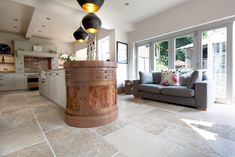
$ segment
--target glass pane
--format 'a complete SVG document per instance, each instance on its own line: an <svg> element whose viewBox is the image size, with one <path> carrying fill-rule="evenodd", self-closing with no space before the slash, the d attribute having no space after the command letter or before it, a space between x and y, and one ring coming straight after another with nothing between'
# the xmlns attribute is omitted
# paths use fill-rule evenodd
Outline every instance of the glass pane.
<svg viewBox="0 0 235 157"><path fill-rule="evenodd" d="M105 60L110 59L110 55L109 44L109 37L105 37L105 38L99 40L98 43L98 50L99 54L98 52L99 56L100 61L101 60Z"/></svg>
<svg viewBox="0 0 235 157"><path fill-rule="evenodd" d="M204 69L208 69L211 78L215 80L216 82L216 90L217 98L226 98L226 92L227 76L226 78L227 72L227 28L220 28L222 29L218 29L207 31L202 33L202 47L203 51L202 65Z"/></svg>
<svg viewBox="0 0 235 157"><path fill-rule="evenodd" d="M143 46L139 46L138 49L138 71L149 72L149 45L145 45Z"/></svg>
<svg viewBox="0 0 235 157"><path fill-rule="evenodd" d="M156 71L167 70L168 68L168 41L164 41L160 42L156 42L154 45L154 71Z"/></svg>
<svg viewBox="0 0 235 157"><path fill-rule="evenodd" d="M192 64L193 48L193 35L189 35L181 37L175 39L176 52L174 53L176 54L175 59L175 67L176 69L187 68L192 68Z"/></svg>

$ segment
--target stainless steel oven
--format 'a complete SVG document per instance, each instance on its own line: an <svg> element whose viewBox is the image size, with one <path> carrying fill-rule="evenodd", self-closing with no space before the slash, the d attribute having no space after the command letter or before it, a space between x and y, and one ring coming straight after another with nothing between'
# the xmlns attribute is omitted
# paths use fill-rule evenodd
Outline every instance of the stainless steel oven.
<svg viewBox="0 0 235 157"><path fill-rule="evenodd" d="M39 81L40 73L27 73L27 84L28 90L32 91L33 90L39 90Z"/></svg>

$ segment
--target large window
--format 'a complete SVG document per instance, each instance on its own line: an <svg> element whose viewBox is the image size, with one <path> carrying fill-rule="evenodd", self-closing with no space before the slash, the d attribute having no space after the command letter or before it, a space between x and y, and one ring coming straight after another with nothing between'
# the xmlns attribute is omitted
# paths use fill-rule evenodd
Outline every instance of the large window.
<svg viewBox="0 0 235 157"><path fill-rule="evenodd" d="M158 42L154 43L154 71L159 71L168 69L168 41L161 41L163 42Z"/></svg>
<svg viewBox="0 0 235 157"><path fill-rule="evenodd" d="M149 72L149 45L142 45L144 46L140 46L137 48L138 54L138 71L147 72Z"/></svg>
<svg viewBox="0 0 235 157"><path fill-rule="evenodd" d="M109 41L109 37L105 37L105 38L99 40L98 43L99 60L105 60L110 59L110 54Z"/></svg>
<svg viewBox="0 0 235 157"><path fill-rule="evenodd" d="M192 64L193 50L193 35L186 35L188 36L178 37L180 38L175 38L175 67L176 69L187 68L189 69L192 68Z"/></svg>

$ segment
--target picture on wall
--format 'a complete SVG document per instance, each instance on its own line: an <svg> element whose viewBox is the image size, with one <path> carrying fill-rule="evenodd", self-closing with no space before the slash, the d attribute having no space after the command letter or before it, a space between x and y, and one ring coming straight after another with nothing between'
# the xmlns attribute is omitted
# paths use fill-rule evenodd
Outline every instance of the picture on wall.
<svg viewBox="0 0 235 157"><path fill-rule="evenodd" d="M117 41L117 63L128 64L128 44L123 42Z"/></svg>

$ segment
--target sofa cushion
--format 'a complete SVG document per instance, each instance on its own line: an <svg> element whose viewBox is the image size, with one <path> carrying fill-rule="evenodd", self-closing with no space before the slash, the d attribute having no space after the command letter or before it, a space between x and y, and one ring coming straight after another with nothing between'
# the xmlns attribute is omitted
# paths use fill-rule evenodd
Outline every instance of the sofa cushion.
<svg viewBox="0 0 235 157"><path fill-rule="evenodd" d="M140 80L140 84L152 84L153 82L153 77L152 73L139 72Z"/></svg>
<svg viewBox="0 0 235 157"><path fill-rule="evenodd" d="M161 72L154 72L152 73L153 77L153 83L156 84L160 84L161 82Z"/></svg>
<svg viewBox="0 0 235 157"><path fill-rule="evenodd" d="M202 72L198 71L200 70L195 70L192 74L189 80L188 79L187 88L192 89L195 87L195 83L201 81L202 79Z"/></svg>
<svg viewBox="0 0 235 157"><path fill-rule="evenodd" d="M179 85L182 86L187 86L187 84L193 72L194 71L187 71L189 72L181 73L180 72L179 81Z"/></svg>
<svg viewBox="0 0 235 157"><path fill-rule="evenodd" d="M160 90L163 86L155 84L140 84L139 86L139 90L142 91L152 93L156 93L156 94L160 93Z"/></svg>
<svg viewBox="0 0 235 157"><path fill-rule="evenodd" d="M174 96L185 97L194 97L194 91L193 89L189 89L185 86L169 86L161 88L160 92L163 94L168 95Z"/></svg>

